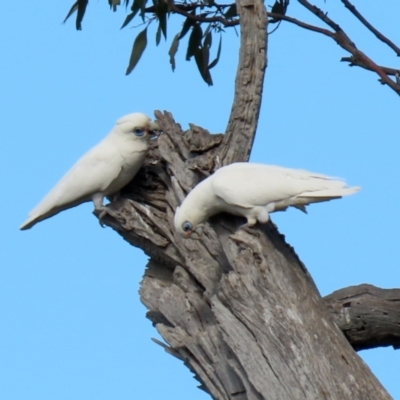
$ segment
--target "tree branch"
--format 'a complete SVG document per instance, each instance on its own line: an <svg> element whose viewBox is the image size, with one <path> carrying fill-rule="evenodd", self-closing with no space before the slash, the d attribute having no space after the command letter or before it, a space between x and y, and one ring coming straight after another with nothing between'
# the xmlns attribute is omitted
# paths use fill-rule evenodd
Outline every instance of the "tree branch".
<svg viewBox="0 0 400 400"><path fill-rule="evenodd" d="M381 33L375 28L367 21L350 1L346 0L341 0L345 7L349 9L352 14L356 16L356 18L360 20L361 23L365 26L380 40L385 43L391 48L394 50L397 56L400 56L400 48L398 47L391 41Z"/></svg>
<svg viewBox="0 0 400 400"><path fill-rule="evenodd" d="M310 4L307 0L298 0L300 4L301 4L324 22L335 31L331 37L344 49L352 54L350 66L356 65L375 72L379 75L381 84L386 84L391 88L400 96L400 86L398 83L391 80L382 68L381 68L373 61L362 52L358 50L356 46L338 24L329 18L322 10L315 6Z"/></svg>
<svg viewBox="0 0 400 400"><path fill-rule="evenodd" d="M239 62L236 76L234 100L224 138L222 149L219 156L221 165L225 165L239 161L248 161L256 132L262 96L264 78L267 61L267 30L268 20L265 6L263 0L236 0L237 10L240 17L240 40Z"/></svg>
<svg viewBox="0 0 400 400"><path fill-rule="evenodd" d="M336 323L343 332L355 350L363 350L378 347L393 346L394 349L400 349L400 289L384 289L378 288L372 285L364 284L363 285L353 286L335 291L331 295L324 297L327 307L333 316Z"/></svg>
<svg viewBox="0 0 400 400"><path fill-rule="evenodd" d="M279 14L277 14L269 12L268 16L273 18L277 20L281 20L292 23L302 28L319 33L323 34L326 36L333 38L334 33L326 29L311 25L299 20L285 15Z"/></svg>
<svg viewBox="0 0 400 400"><path fill-rule="evenodd" d="M282 20L287 22L292 23L304 29L319 33L331 38L337 42L336 38L335 33L326 29L311 25L304 22L291 17L272 13L267 14L277 20ZM396 84L400 85L398 78L400 74L400 69L396 69L383 66L376 66L381 70L387 75L390 75L396 77ZM354 57L343 57L340 61L348 62L352 65L356 65L371 71L376 72L374 68L367 63L359 64L361 63L356 63ZM342 47L350 52L347 47Z"/></svg>
<svg viewBox="0 0 400 400"><path fill-rule="evenodd" d="M352 55L351 57L342 57L340 61L349 63L349 66L358 66L364 69L377 73L382 84L386 84L398 94L400 95L400 69L398 69L382 66L377 64L357 48L354 43L343 30L320 9L310 4L305 0L298 0L301 4L317 16L334 30L334 32L326 29L315 26L285 15L270 12L268 15L275 21L281 20L292 23L304 29L319 33L329 37ZM236 26L240 23L239 19L230 20L219 16L207 17L199 15L195 15L189 12L195 9L203 7L203 5L197 4L177 4L172 0L165 0L172 11L194 21L208 23L220 23L226 27ZM382 41L394 50L400 56L400 49L391 41L370 24L356 9L348 0L342 0L346 7L372 32ZM155 6L147 7L145 12L154 12ZM239 156L233 160L242 160L244 153ZM243 150L248 151L248 157L250 153L250 149L245 146ZM388 76L395 76L395 81L391 80ZM260 38L259 42L261 46L264 39ZM231 131L229 125L227 131ZM250 140L250 148L252 143ZM226 4L221 7L226 7Z"/></svg>
<svg viewBox="0 0 400 400"><path fill-rule="evenodd" d="M181 7L175 4L174 0L165 0L169 7L171 11L184 16L194 21L210 23L214 22L218 22L222 23L225 27L230 27L235 26L240 24L239 20L229 20L225 18L219 16L209 17L203 17L198 15L194 15L188 12ZM197 4L195 8L199 7L197 6Z"/></svg>

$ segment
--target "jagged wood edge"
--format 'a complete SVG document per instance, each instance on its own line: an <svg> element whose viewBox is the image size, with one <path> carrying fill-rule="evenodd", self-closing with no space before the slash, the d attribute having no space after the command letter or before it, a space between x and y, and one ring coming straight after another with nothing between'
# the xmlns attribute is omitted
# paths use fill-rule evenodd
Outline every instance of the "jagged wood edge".
<svg viewBox="0 0 400 400"><path fill-rule="evenodd" d="M356 351L380 347L392 346L395 350L400 348L400 289L383 289L367 284L364 284L356 286L352 286L338 290L323 298L336 323L343 332L350 343Z"/></svg>

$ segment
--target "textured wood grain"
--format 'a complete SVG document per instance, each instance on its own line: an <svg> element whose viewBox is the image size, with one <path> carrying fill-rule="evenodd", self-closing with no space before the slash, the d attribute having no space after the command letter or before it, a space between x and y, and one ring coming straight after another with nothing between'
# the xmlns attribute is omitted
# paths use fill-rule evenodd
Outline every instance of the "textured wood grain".
<svg viewBox="0 0 400 400"><path fill-rule="evenodd" d="M104 222L111 226L133 245L141 247L150 257L140 290L141 300L149 310L148 316L167 344L168 353L181 359L194 372L202 387L215 399L291 399L295 400L308 399L389 399L390 397L356 353L333 320L306 269L294 251L284 240L272 223L252 229L241 230L242 219L225 213L213 218L206 226L201 240L183 239L175 233L172 222L174 211L185 194L201 179L217 167L218 147L205 145L208 150L200 155L189 150L189 144L181 139L183 132L168 113L157 113L157 119L164 131L145 166L129 186L123 190L119 199L111 203ZM210 169L201 172L191 167L199 156Z"/></svg>
<svg viewBox="0 0 400 400"><path fill-rule="evenodd" d="M263 0L237 0L236 4L241 23L239 61L235 84L235 94L223 146L221 150L221 164L226 165L236 161L248 161L253 143L257 127L262 96L265 71L267 64L267 14Z"/></svg>
<svg viewBox="0 0 400 400"><path fill-rule="evenodd" d="M381 346L393 346L394 349L400 349L400 289L384 289L378 288L372 285L362 284L364 285L353 286L336 291L324 299L329 310L332 314L336 323L343 332L355 350L363 350Z"/></svg>

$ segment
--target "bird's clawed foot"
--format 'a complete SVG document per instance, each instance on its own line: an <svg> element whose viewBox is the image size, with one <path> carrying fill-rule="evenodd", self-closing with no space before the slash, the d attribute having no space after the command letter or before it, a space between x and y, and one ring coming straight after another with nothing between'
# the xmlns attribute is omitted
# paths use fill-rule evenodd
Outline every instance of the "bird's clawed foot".
<svg viewBox="0 0 400 400"><path fill-rule="evenodd" d="M112 212L111 211L108 207L104 206L99 210L95 210L97 211L96 213L98 217L99 223L103 229L104 227L105 229L105 225L103 222L104 217L107 215L113 216Z"/></svg>
<svg viewBox="0 0 400 400"><path fill-rule="evenodd" d="M254 231L253 227L256 225L256 221L255 223L251 223L247 222L246 224L240 225L238 229L242 230L253 235L254 235Z"/></svg>

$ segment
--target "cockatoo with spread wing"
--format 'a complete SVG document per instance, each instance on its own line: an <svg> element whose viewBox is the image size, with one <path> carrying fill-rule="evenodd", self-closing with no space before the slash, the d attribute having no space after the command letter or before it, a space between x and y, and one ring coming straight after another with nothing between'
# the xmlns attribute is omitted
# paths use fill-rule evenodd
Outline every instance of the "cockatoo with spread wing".
<svg viewBox="0 0 400 400"><path fill-rule="evenodd" d="M306 212L305 206L311 203L327 201L355 193L361 188L357 187L347 187L345 182L335 178L302 170L292 169L269 165L250 163L235 163L219 169L212 175L197 185L186 197L180 207L177 208L174 219L175 229L184 237L198 238L202 231L202 224L210 217L220 212L225 212L244 217L248 220L246 226L251 227L258 222L265 223L269 220L269 214L276 211L283 211L292 206Z"/></svg>
<svg viewBox="0 0 400 400"><path fill-rule="evenodd" d="M103 210L103 203L104 197L114 194L131 181L141 167L144 161L149 148L149 142L155 130L159 129L156 123L152 122L147 116L141 113L132 113L119 119L109 134L99 143L80 158L77 162L31 212L28 219L21 225L20 230L27 230L37 223L67 209L88 201L93 201L96 210Z"/></svg>

